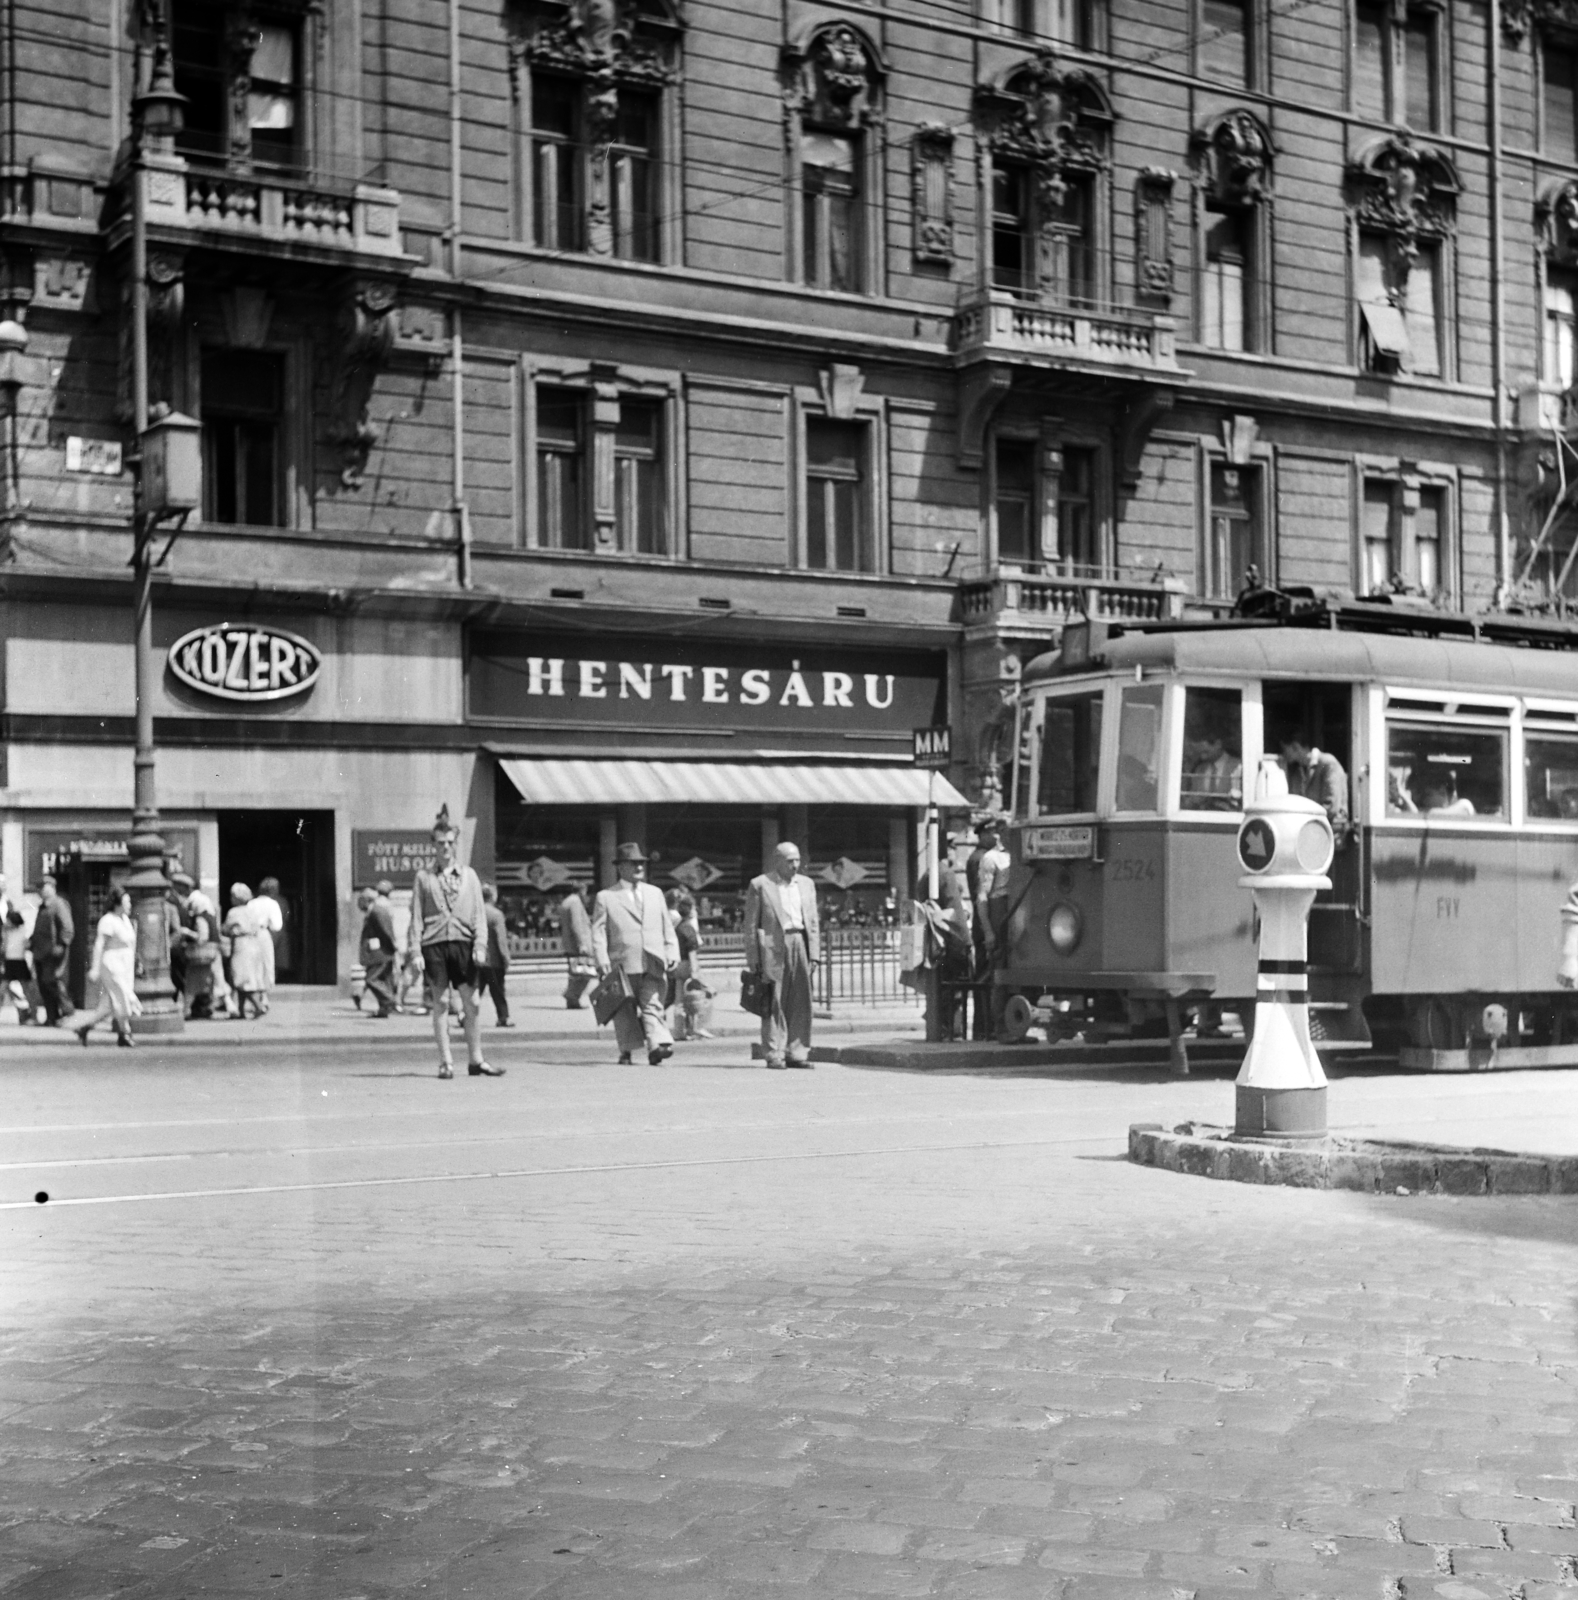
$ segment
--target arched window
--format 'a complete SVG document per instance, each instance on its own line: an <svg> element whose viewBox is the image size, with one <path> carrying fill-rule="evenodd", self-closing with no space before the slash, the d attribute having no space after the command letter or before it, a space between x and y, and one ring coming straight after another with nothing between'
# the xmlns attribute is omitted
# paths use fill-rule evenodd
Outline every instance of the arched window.
<svg viewBox="0 0 1578 1600"><path fill-rule="evenodd" d="M1230 352L1269 351L1273 346L1271 318L1271 210L1272 144L1266 129L1249 110L1235 109L1219 114L1197 131L1191 143L1196 178L1195 337L1203 345Z"/></svg>
<svg viewBox="0 0 1578 1600"><path fill-rule="evenodd" d="M870 293L882 279L882 237L881 82L886 72L874 44L847 22L822 23L785 48L782 64L785 86L788 215L786 221L788 277L811 287L848 293Z"/></svg>

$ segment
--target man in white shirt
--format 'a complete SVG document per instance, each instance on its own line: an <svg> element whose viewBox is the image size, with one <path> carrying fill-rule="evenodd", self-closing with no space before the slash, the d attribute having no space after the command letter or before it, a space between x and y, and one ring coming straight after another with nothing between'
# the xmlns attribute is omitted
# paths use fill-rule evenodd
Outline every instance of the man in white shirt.
<svg viewBox="0 0 1578 1600"><path fill-rule="evenodd" d="M773 984L772 1004L762 1021L762 1043L767 1067L775 1070L787 1067L809 1069L812 1020L811 974L820 957L820 933L815 883L799 871L801 859L797 845L786 841L776 847L772 871L750 881L744 907L744 959L749 970L758 972Z"/></svg>

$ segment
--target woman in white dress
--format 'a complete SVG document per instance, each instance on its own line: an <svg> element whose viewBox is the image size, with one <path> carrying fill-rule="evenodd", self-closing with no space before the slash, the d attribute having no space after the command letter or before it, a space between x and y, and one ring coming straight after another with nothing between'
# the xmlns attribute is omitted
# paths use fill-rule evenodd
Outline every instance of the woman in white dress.
<svg viewBox="0 0 1578 1600"><path fill-rule="evenodd" d="M130 1030L130 1018L141 1013L142 1008L135 991L136 928L131 918L131 896L123 888L99 920L88 976L89 981L98 981L100 988L99 1006L90 1019L74 1024L82 1044L87 1045L89 1032L100 1022L109 1018L121 1047L132 1047L135 1043Z"/></svg>
<svg viewBox="0 0 1578 1600"><path fill-rule="evenodd" d="M230 981L237 998L237 1017L244 1018L250 1003L254 1016L261 1016L265 1008L263 997L267 986L267 971L264 944L269 937L261 925L253 906L251 890L243 883L235 883L230 892L232 907L224 919L223 930L230 942Z"/></svg>

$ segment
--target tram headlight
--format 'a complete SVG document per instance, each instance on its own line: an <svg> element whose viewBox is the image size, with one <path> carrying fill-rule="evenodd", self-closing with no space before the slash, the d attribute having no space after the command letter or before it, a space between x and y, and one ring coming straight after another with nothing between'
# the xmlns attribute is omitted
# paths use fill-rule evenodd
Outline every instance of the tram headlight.
<svg viewBox="0 0 1578 1600"><path fill-rule="evenodd" d="M1064 901L1053 906L1048 919L1048 936L1055 951L1061 955L1069 955L1076 949L1081 940L1083 932L1083 919L1077 907Z"/></svg>
<svg viewBox="0 0 1578 1600"><path fill-rule="evenodd" d="M1323 873L1331 863L1334 852L1334 837L1329 824L1322 818L1312 818L1300 828L1296 843L1296 855L1301 868L1308 873Z"/></svg>

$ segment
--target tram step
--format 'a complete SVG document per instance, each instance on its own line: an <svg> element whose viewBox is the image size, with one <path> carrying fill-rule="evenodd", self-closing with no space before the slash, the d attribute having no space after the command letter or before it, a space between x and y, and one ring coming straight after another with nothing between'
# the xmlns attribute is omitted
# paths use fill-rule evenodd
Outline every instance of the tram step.
<svg viewBox="0 0 1578 1600"><path fill-rule="evenodd" d="M1468 1072L1567 1067L1578 1066L1578 1044L1547 1046L1516 1046L1499 1049L1494 1055L1487 1043L1470 1049L1440 1050L1410 1046L1402 1046L1398 1052L1399 1067L1409 1070L1444 1072Z"/></svg>

